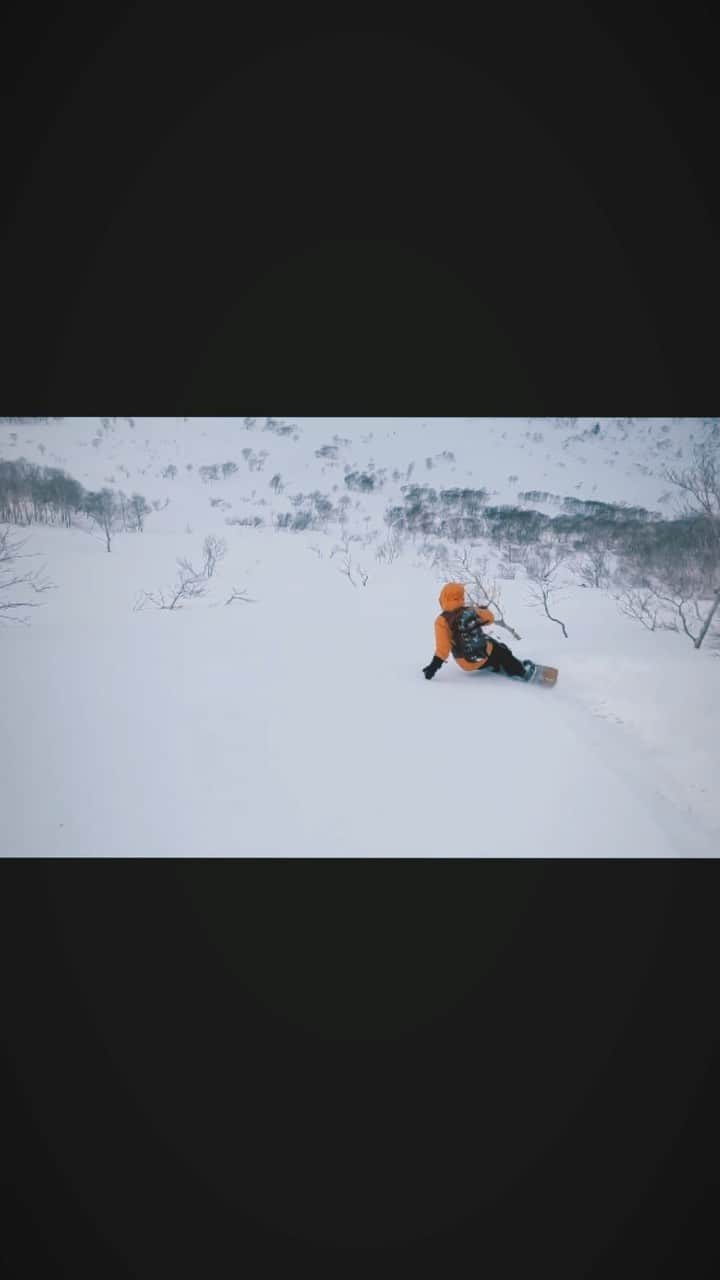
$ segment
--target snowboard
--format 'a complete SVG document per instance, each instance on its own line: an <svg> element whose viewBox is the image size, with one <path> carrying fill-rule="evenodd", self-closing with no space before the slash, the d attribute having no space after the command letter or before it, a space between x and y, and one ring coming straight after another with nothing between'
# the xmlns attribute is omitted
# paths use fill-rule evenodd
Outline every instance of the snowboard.
<svg viewBox="0 0 720 1280"><path fill-rule="evenodd" d="M542 684L548 686L555 686L559 673L557 668L541 664L536 664L534 672L528 683Z"/></svg>

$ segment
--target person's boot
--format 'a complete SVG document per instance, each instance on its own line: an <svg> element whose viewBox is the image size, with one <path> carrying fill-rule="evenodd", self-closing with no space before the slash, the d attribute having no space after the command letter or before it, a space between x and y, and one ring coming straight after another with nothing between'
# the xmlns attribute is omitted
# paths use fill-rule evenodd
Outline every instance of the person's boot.
<svg viewBox="0 0 720 1280"><path fill-rule="evenodd" d="M522 660L522 664L525 670L524 680L528 681L532 680L536 670L536 664L530 660Z"/></svg>

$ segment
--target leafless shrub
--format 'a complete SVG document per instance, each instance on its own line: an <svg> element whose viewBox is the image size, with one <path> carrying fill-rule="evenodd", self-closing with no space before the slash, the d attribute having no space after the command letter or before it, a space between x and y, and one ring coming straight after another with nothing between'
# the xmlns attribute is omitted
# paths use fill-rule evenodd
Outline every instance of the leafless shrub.
<svg viewBox="0 0 720 1280"><path fill-rule="evenodd" d="M403 548L403 542L401 538L397 533L393 531L380 544L376 550L376 558L378 562L392 563L401 555Z"/></svg>
<svg viewBox="0 0 720 1280"><path fill-rule="evenodd" d="M186 601L203 596L206 590L205 582L200 582L194 579L186 579L181 569L178 581L173 588L166 593L163 589L153 593L144 593L144 604L138 606L142 608L146 604L151 604L159 609L172 611L181 608Z"/></svg>
<svg viewBox="0 0 720 1280"><path fill-rule="evenodd" d="M331 552L330 559L333 559L336 554L341 554L341 564L338 571L347 577L353 587L358 586L357 578L363 586L367 585L369 575L357 562L353 562L350 542L361 540L357 536L346 538L340 546L336 545Z"/></svg>
<svg viewBox="0 0 720 1280"><path fill-rule="evenodd" d="M46 577L44 569L40 568L24 570L19 567L17 561L31 557L23 552L27 539L19 538L8 529L0 529L0 621L28 625L29 619L24 615L24 611L40 607L43 602L31 598L54 588L54 584Z"/></svg>
<svg viewBox="0 0 720 1280"><path fill-rule="evenodd" d="M152 592L140 592L133 608L138 611L149 605L159 609L175 610L181 608L184 603L204 596L218 564L226 555L227 547L225 540L209 534L204 540L202 550L203 559L200 568L196 568L188 558L177 559L178 573L173 587ZM188 525L185 532L192 532Z"/></svg>
<svg viewBox="0 0 720 1280"><path fill-rule="evenodd" d="M226 517L225 522L228 526L237 526L255 528L263 527L264 522L261 516L248 517Z"/></svg>
<svg viewBox="0 0 720 1280"><path fill-rule="evenodd" d="M339 572L346 576L354 588L357 584L353 576L353 568L352 557L347 549L343 553L341 565L339 569Z"/></svg>
<svg viewBox="0 0 720 1280"><path fill-rule="evenodd" d="M154 592L141 592L136 599L134 610L139 611L149 605L158 609L171 611L179 609L187 602L205 595L208 585L208 579L203 569L197 571L188 559L182 558L177 561L178 571L175 584L172 588L159 590Z"/></svg>
<svg viewBox="0 0 720 1280"><path fill-rule="evenodd" d="M229 605L234 601L239 600L243 602L255 602L247 594L245 590L241 590L233 586L232 593L225 602L225 605Z"/></svg>

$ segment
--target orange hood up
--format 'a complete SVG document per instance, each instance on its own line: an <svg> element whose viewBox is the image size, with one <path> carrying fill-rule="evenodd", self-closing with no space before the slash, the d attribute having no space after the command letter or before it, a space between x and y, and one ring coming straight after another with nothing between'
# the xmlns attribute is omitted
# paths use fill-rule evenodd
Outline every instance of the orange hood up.
<svg viewBox="0 0 720 1280"><path fill-rule="evenodd" d="M439 602L443 611L452 611L460 608L465 605L465 589L463 583L448 583L442 589L439 596Z"/></svg>

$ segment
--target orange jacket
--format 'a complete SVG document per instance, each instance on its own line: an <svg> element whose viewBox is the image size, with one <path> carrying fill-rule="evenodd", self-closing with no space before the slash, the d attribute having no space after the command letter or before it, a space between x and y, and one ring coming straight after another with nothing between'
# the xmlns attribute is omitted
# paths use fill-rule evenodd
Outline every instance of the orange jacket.
<svg viewBox="0 0 720 1280"><path fill-rule="evenodd" d="M466 606L464 585L460 583L448 583L443 587L439 597L439 602L443 611L452 611ZM435 652L437 657L443 661L447 660L451 653L451 632L446 618L441 614L435 619ZM474 671L484 666L487 661L487 657L474 662L461 658L454 659L461 668L467 671ZM494 615L489 609L473 606L481 624L491 624L494 620ZM493 648L493 641L487 638L487 655L489 656Z"/></svg>

